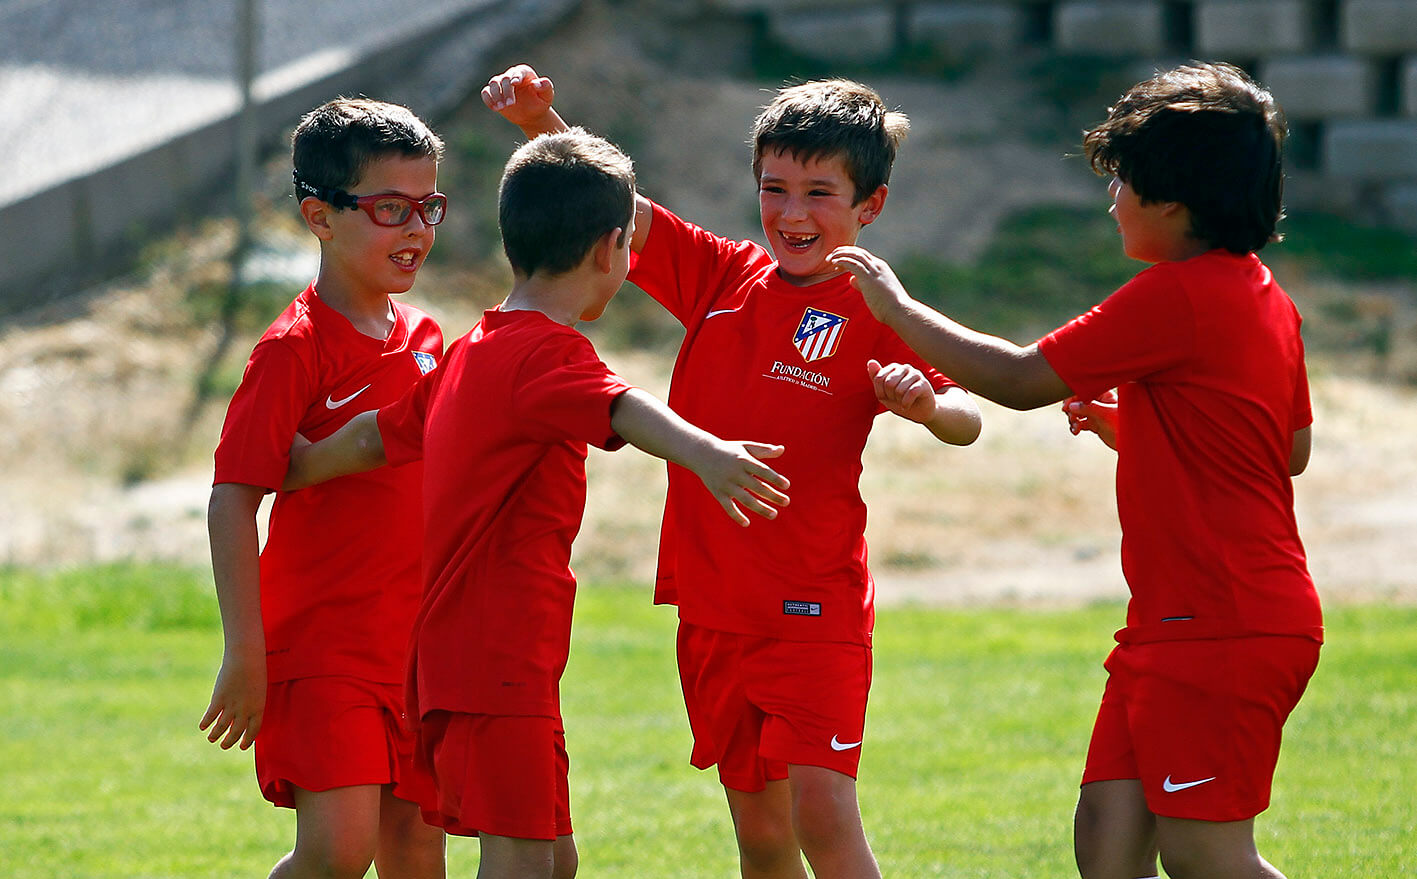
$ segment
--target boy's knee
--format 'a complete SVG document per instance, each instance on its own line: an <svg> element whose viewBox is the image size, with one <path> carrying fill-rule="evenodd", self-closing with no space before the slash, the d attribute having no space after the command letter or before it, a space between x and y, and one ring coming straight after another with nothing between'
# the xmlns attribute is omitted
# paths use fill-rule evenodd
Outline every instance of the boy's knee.
<svg viewBox="0 0 1417 879"><path fill-rule="evenodd" d="M323 879L363 879L374 859L374 847L357 844L342 845L333 841L331 845L322 847L317 851L312 851L309 845L303 851L299 845L289 858L290 866L298 868L298 876L317 876Z"/></svg>
<svg viewBox="0 0 1417 879"><path fill-rule="evenodd" d="M741 857L749 865L759 870L771 870L785 859L798 858L798 844L790 819L786 816L759 815L752 821L741 821L735 827Z"/></svg>
<svg viewBox="0 0 1417 879"><path fill-rule="evenodd" d="M862 836L861 822L854 798L824 795L820 790L816 795L809 793L797 798L793 811L795 833L804 852L823 851L852 841Z"/></svg>

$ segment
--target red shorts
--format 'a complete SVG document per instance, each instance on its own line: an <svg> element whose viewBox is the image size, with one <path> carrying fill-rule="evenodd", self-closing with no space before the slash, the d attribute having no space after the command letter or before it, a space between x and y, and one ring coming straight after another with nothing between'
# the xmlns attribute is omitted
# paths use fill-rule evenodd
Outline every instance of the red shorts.
<svg viewBox="0 0 1417 879"><path fill-rule="evenodd" d="M786 778L788 764L821 766L856 778L872 671L872 651L864 645L836 642L789 641L716 631L681 622L678 635L678 661L687 712L694 741L690 763L701 770L717 764L721 782L728 788L749 792L762 791L767 781Z"/></svg>
<svg viewBox="0 0 1417 879"><path fill-rule="evenodd" d="M1150 810L1156 815L1219 822L1249 819L1267 809L1284 723L1302 695L1317 664L1321 644L1308 638L1279 636L1200 641L1179 641L1117 646L1105 662L1109 675L1092 736L1082 782L1139 778Z"/></svg>
<svg viewBox="0 0 1417 879"><path fill-rule="evenodd" d="M277 806L294 808L293 788L317 792L345 786L392 784L395 797L418 803L431 793L431 779L413 765L414 738L405 721L402 685L376 683L345 676L324 676L276 682L268 685L263 721L255 742L255 764L257 777L264 797Z"/></svg>
<svg viewBox="0 0 1417 879"><path fill-rule="evenodd" d="M480 833L522 839L552 840L572 833L568 780L569 762L561 719L542 716L506 716L433 711L425 715L418 731L418 756L421 763L431 769L437 794L422 805L424 821L455 835L476 836Z"/></svg>

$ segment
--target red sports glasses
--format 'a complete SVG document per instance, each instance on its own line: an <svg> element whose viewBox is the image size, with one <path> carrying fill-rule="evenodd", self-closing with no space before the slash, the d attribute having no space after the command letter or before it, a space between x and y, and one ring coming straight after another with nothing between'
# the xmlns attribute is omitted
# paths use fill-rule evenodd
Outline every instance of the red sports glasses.
<svg viewBox="0 0 1417 879"><path fill-rule="evenodd" d="M394 227L407 224L416 209L425 224L436 227L445 218L448 201L446 195L436 192L420 200L393 194L374 195L357 197L339 189L315 186L296 175L294 181L298 195L315 197L341 209L362 209L376 225Z"/></svg>

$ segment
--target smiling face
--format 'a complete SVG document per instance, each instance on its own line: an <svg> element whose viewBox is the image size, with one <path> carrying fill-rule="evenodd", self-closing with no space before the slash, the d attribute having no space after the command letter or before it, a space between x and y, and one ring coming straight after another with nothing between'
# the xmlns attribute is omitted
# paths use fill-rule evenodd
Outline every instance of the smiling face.
<svg viewBox="0 0 1417 879"><path fill-rule="evenodd" d="M762 157L759 184L760 211L763 229L770 247L779 264L779 273L788 282L798 286L814 284L841 272L825 259L837 247L855 244L861 228L877 218L886 198L886 186L882 186L861 202L853 204L855 188L840 156L816 157L803 162L784 152L766 152Z"/></svg>
<svg viewBox="0 0 1417 879"><path fill-rule="evenodd" d="M379 226L362 210L337 209L326 206L319 222L311 222L311 228L322 241L322 263L318 284L323 291L337 288L363 300L409 291L434 241L435 231L415 209L403 226ZM392 194L420 200L437 191L437 162L431 157L411 158L394 154L373 161L350 191L353 196Z"/></svg>

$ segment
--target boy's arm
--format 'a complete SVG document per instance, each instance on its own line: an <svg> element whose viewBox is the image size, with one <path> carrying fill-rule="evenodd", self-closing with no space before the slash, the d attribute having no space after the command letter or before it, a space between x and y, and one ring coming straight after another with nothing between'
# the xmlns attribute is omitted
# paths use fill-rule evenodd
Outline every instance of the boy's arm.
<svg viewBox="0 0 1417 879"><path fill-rule="evenodd" d="M1294 432L1289 465L1289 475L1294 476L1302 474L1306 469L1310 458L1312 442L1312 425L1298 429Z"/></svg>
<svg viewBox="0 0 1417 879"><path fill-rule="evenodd" d="M539 76L533 68L525 64L517 64L490 79L488 85L482 89L481 96L485 105L519 127L528 140L539 135L567 131L570 127L553 108L555 87L551 79ZM632 251L639 253L647 240L653 216L652 202L637 193L635 201L635 229L630 242Z"/></svg>
<svg viewBox="0 0 1417 879"><path fill-rule="evenodd" d="M789 481L758 460L782 455L783 447L752 442L725 441L687 422L650 394L633 387L617 397L612 406L611 428L623 439L648 453L685 467L696 474L732 519L745 527L750 522L742 507L769 519L775 518L777 511L774 506L786 506L789 498L781 492L789 487Z"/></svg>
<svg viewBox="0 0 1417 879"><path fill-rule="evenodd" d="M331 435L313 444L298 435L290 453L290 465L281 487L283 491L293 491L336 478L377 468L388 463L377 421L378 410L369 410L357 415Z"/></svg>
<svg viewBox="0 0 1417 879"><path fill-rule="evenodd" d="M255 519L266 489L245 484L225 483L214 485L207 515L214 578L224 635L224 653L210 703L198 727L209 731L208 739L227 750L239 741L243 750L250 747L261 726L267 685L264 633L261 620L258 533Z"/></svg>
<svg viewBox="0 0 1417 879"><path fill-rule="evenodd" d="M889 327L928 363L970 391L1014 409L1025 410L1060 401L1073 394L1034 344L1023 348L1007 340L968 329L910 297L885 261L858 247L840 247L829 257L836 266L850 271L872 314Z"/></svg>
<svg viewBox="0 0 1417 879"><path fill-rule="evenodd" d="M894 363L883 367L878 361L872 359L867 362L867 371L872 380L877 399L889 410L900 416L922 424L943 442L955 445L969 445L978 438L981 428L981 419L977 406L963 388L951 387L937 394L923 373L917 368L908 364Z"/></svg>

